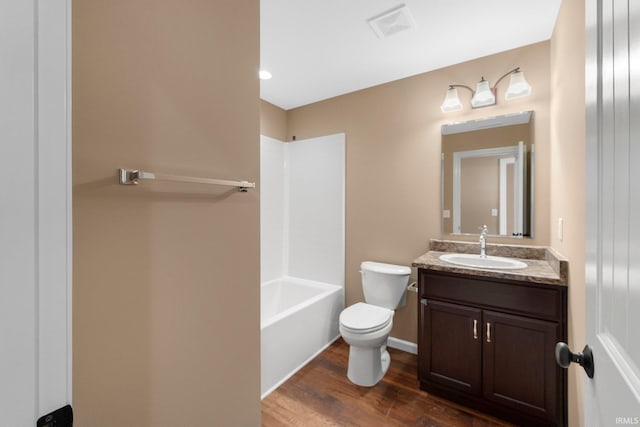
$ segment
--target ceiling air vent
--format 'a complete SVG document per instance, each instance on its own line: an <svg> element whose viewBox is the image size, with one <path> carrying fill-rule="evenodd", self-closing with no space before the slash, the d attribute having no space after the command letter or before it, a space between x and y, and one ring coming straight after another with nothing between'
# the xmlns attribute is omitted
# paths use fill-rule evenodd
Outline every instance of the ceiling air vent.
<svg viewBox="0 0 640 427"><path fill-rule="evenodd" d="M378 37L382 39L392 35L415 27L415 22L408 8L404 3L394 8L367 20L369 24Z"/></svg>

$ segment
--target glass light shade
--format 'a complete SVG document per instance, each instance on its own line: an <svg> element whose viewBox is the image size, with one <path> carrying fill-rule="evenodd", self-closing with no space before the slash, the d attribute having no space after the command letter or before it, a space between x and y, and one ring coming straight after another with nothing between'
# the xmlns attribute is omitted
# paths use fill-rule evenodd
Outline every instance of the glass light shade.
<svg viewBox="0 0 640 427"><path fill-rule="evenodd" d="M486 106L490 105L494 105L496 102L495 96L490 87L488 81L482 79L477 85L476 92L472 98L471 103L474 108Z"/></svg>
<svg viewBox="0 0 640 427"><path fill-rule="evenodd" d="M449 88L446 95L445 99L441 106L441 112L449 112L462 110L463 106L458 96L457 88Z"/></svg>
<svg viewBox="0 0 640 427"><path fill-rule="evenodd" d="M522 97L529 96L531 92L531 87L526 80L524 76L523 72L519 71L514 73L510 76L510 82L507 90L505 94L505 100L510 100Z"/></svg>

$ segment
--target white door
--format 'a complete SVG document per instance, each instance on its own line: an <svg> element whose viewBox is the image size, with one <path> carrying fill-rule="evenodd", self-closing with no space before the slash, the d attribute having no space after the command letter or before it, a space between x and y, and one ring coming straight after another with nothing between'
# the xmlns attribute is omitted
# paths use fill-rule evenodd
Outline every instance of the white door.
<svg viewBox="0 0 640 427"><path fill-rule="evenodd" d="M586 74L587 126L587 324L587 342L593 351L595 370L593 379L585 378L584 422L589 426L640 425L640 2L636 0L587 0L587 37Z"/></svg>
<svg viewBox="0 0 640 427"><path fill-rule="evenodd" d="M69 80L70 58L70 0L3 0L0 4L0 425L14 427L35 426L38 418L69 403L71 399L71 224Z"/></svg>
<svg viewBox="0 0 640 427"><path fill-rule="evenodd" d="M514 189L514 235L519 236L523 236L524 230L523 224L524 188L525 190L524 183L525 171L524 167L525 159L525 147L523 141L518 141L518 154L516 158Z"/></svg>
<svg viewBox="0 0 640 427"><path fill-rule="evenodd" d="M514 193L517 187L517 183L515 173L517 168L515 167L516 161L516 157L499 158L499 234L503 236L515 232L514 227L518 214L517 198ZM512 207L511 223L509 220L509 203ZM513 191L508 191L511 187ZM509 185L510 181L513 184Z"/></svg>

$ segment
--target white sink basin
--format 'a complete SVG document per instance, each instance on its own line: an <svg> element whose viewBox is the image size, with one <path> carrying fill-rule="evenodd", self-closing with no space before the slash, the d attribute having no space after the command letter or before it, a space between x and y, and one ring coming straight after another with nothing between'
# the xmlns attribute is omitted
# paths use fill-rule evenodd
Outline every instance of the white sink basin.
<svg viewBox="0 0 640 427"><path fill-rule="evenodd" d="M487 256L483 259L480 255L468 254L450 253L452 254L444 254L439 257L442 260L454 264L468 267L492 269L522 269L527 267L526 263L514 259L494 256Z"/></svg>

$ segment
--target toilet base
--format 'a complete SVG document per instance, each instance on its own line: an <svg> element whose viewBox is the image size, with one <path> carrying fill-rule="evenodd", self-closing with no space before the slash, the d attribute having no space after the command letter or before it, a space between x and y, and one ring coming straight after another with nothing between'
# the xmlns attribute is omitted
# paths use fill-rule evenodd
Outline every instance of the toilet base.
<svg viewBox="0 0 640 427"><path fill-rule="evenodd" d="M351 345L349 351L349 359L347 375L348 379L353 383L360 386L371 387L378 383L386 373L390 364L390 356L385 346L372 348L359 347Z"/></svg>

